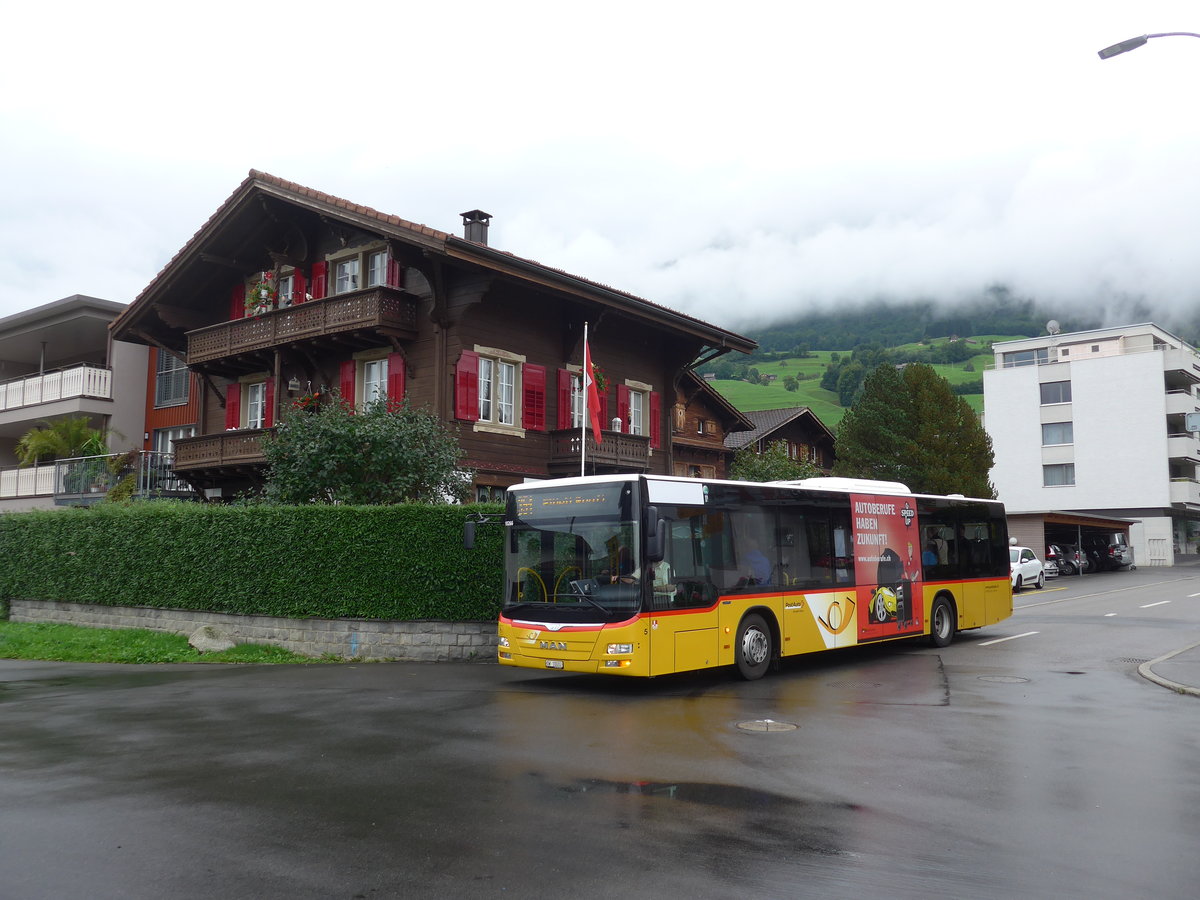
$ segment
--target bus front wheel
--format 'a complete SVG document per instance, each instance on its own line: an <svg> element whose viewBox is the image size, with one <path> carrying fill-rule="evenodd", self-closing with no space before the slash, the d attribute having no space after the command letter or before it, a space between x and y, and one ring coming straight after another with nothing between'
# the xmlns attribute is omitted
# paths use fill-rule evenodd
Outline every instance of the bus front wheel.
<svg viewBox="0 0 1200 900"><path fill-rule="evenodd" d="M762 617L756 614L750 614L743 619L738 630L736 646L736 661L740 675L747 680L755 680L761 678L766 672L771 662L772 650L772 634Z"/></svg>
<svg viewBox="0 0 1200 900"><path fill-rule="evenodd" d="M937 597L934 602L930 615L930 641L933 646L941 648L949 645L954 637L956 626L954 611L950 602L944 597Z"/></svg>

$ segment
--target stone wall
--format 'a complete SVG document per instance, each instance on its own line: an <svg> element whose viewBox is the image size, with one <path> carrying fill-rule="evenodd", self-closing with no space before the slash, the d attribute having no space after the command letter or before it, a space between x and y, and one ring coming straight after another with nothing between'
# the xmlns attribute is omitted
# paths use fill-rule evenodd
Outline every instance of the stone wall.
<svg viewBox="0 0 1200 900"><path fill-rule="evenodd" d="M344 619L292 619L263 616L248 616L153 608L108 606L14 599L10 601L10 621L62 623L110 628L140 628L189 635L205 625L217 628L238 643L259 643L283 647L298 653L316 657L330 655L345 659L424 661L496 662L497 624L493 622L400 621Z"/></svg>

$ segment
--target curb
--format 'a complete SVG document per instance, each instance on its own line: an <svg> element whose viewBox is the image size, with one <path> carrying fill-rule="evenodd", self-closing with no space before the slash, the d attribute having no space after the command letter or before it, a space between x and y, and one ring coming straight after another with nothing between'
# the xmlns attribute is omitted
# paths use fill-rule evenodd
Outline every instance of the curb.
<svg viewBox="0 0 1200 900"><path fill-rule="evenodd" d="M1176 682L1153 673L1152 667L1156 664L1164 662L1178 655L1200 647L1200 641L1193 644L1176 650L1142 664L1138 668L1139 674L1146 679L1176 692L1200 697L1200 688Z"/></svg>

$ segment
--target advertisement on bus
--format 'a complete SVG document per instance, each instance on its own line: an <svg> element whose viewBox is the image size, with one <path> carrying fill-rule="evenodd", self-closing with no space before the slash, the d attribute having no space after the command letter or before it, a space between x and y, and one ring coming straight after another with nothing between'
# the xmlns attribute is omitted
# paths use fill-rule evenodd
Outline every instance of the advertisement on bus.
<svg viewBox="0 0 1200 900"><path fill-rule="evenodd" d="M912 499L900 496L853 494L851 498L853 518L855 579L857 586L859 641L922 633L921 554L916 508Z"/></svg>

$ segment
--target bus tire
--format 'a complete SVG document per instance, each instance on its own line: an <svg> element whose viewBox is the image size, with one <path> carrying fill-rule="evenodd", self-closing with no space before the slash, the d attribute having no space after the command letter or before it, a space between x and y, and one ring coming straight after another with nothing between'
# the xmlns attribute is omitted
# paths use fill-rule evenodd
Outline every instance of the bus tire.
<svg viewBox="0 0 1200 900"><path fill-rule="evenodd" d="M746 680L757 680L765 674L771 662L773 651L772 633L764 620L760 615L752 613L743 618L738 628L735 655L737 666L741 677Z"/></svg>
<svg viewBox="0 0 1200 900"><path fill-rule="evenodd" d="M956 628L955 613L951 603L945 596L939 596L934 601L930 615L930 631L929 640L934 647L943 648L949 645L953 639Z"/></svg>

